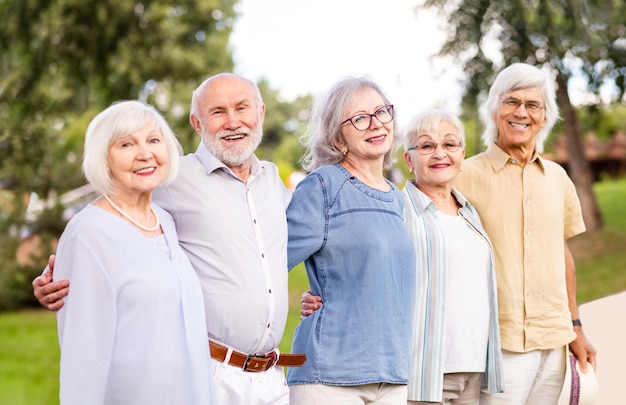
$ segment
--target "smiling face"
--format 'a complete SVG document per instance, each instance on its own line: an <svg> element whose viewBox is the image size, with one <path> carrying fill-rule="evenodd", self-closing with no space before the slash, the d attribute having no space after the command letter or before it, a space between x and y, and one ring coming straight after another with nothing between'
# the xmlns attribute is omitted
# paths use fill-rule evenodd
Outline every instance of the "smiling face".
<svg viewBox="0 0 626 405"><path fill-rule="evenodd" d="M533 88L521 89L505 93L501 96L499 105L494 118L498 131L498 138L496 143L504 152L511 154L518 149L534 150L536 140L538 133L545 125L545 105L540 87ZM543 107L535 111L529 111L525 104L520 104L516 107L508 104L518 104L516 103L503 103L512 100L523 103L536 103Z"/></svg>
<svg viewBox="0 0 626 405"><path fill-rule="evenodd" d="M364 130L357 130L355 126L349 121L343 123L341 130L341 137L335 146L342 152L347 152L345 159L357 164L373 161L383 160L386 153L390 150L393 140L393 120L383 124L376 117L371 117L371 124ZM382 96L375 89L367 88L356 93L348 104L345 113L344 120L348 120L351 118L364 114L360 119L362 120L369 115L374 115L383 114L385 103ZM387 120L383 117L383 121Z"/></svg>
<svg viewBox="0 0 626 405"><path fill-rule="evenodd" d="M252 155L262 140L262 127L265 109L263 104L259 105L260 100L253 83L234 75L219 75L206 82L198 101L197 116L191 116L191 122L195 129L200 134L207 149L226 165L231 168L238 167L250 162Z"/></svg>
<svg viewBox="0 0 626 405"><path fill-rule="evenodd" d="M465 154L465 148L457 146L463 141L459 135L457 127L451 123L442 121L437 128L432 130L427 133L420 133L412 143L416 148L409 151L405 152L404 157L410 171L414 172L416 181L420 188L451 187L453 181L459 173ZM423 154L431 151L432 148L432 153L427 154ZM448 151L455 149L457 151Z"/></svg>
<svg viewBox="0 0 626 405"><path fill-rule="evenodd" d="M115 140L108 149L108 164L113 184L113 194L120 196L134 196L152 192L163 180L167 176L169 163L167 148L163 135L155 126L149 125L140 130Z"/></svg>

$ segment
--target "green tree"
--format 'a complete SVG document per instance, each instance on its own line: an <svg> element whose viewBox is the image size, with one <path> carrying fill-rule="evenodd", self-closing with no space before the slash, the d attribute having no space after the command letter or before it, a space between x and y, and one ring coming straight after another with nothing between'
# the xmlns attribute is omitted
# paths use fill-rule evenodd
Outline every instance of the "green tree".
<svg viewBox="0 0 626 405"><path fill-rule="evenodd" d="M562 114L569 158L568 169L580 196L587 229L592 232L602 227L602 219L592 188L592 177L589 164L583 152L580 127L577 111L572 105L567 85L573 77L581 77L586 81L590 106L602 107L603 101L600 96L600 86L610 84L616 91L609 103L621 102L624 98L626 71L626 4L621 0L529 0L463 0L456 2L441 0L426 0L423 8L437 8L445 21L449 22L446 41L440 52L439 56L451 56L466 74L466 90L463 104L475 108L495 77L495 72L503 66L516 62L523 62L548 67L555 73L558 86L557 99Z"/></svg>
<svg viewBox="0 0 626 405"><path fill-rule="evenodd" d="M599 139L605 140L609 139L619 132L626 133L626 104L620 104L609 108L594 108L595 105L580 111L581 127L583 133L594 132Z"/></svg>
<svg viewBox="0 0 626 405"><path fill-rule="evenodd" d="M4 189L4 203L0 207L0 291L4 306L21 304L21 296L12 295L22 287L28 288L33 275L39 272L50 250L48 242L60 233L64 224L58 204L32 219L24 217L26 197L33 193L44 201L85 183L79 167L85 124L98 112L117 99L142 99L158 107L168 119L186 147L196 143L196 137L189 129L187 114L191 91L205 76L222 71L232 71L233 65L228 39L236 16L233 7L236 0L171 1L155 0L112 0L106 1L80 0L47 1L43 0L0 0L0 169L0 188ZM32 266L20 266L15 263L15 248L26 230L35 230L43 239L40 259Z"/></svg>
<svg viewBox="0 0 626 405"><path fill-rule="evenodd" d="M263 159L273 161L279 168L281 176L285 181L293 170L302 170L298 160L304 155L304 147L300 144L299 136L304 133L308 117L309 107L312 101L312 95L301 96L292 101L287 101L281 98L278 90L270 88L269 83L263 79L258 83L266 108L266 112L263 141L256 154Z"/></svg>

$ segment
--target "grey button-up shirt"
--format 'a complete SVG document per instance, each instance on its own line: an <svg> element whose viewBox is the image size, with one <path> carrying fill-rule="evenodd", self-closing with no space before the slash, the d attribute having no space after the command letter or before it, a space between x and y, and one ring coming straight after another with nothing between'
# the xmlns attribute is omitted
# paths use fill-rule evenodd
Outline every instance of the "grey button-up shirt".
<svg viewBox="0 0 626 405"><path fill-rule="evenodd" d="M278 174L277 167L272 163L260 161L255 157L247 184L241 181L201 143L196 152L182 158L178 177L172 184L158 188L153 195L153 201L165 209L173 216L181 245L193 265L203 290L209 338L247 354L263 354L276 348L282 339L288 310L287 227L285 211L291 196Z"/></svg>

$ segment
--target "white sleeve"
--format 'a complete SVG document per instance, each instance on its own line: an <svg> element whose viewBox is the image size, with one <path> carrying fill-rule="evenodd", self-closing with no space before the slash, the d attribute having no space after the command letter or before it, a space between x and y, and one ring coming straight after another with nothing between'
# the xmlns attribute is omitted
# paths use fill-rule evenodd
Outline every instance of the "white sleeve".
<svg viewBox="0 0 626 405"><path fill-rule="evenodd" d="M61 350L60 375L60 400L63 405L103 404L113 349L116 326L116 292L107 272L106 257L96 252L102 249L93 249L96 241L88 240L75 233L61 238L56 259L54 272L55 278L70 280L70 289L63 308L57 313L59 343Z"/></svg>

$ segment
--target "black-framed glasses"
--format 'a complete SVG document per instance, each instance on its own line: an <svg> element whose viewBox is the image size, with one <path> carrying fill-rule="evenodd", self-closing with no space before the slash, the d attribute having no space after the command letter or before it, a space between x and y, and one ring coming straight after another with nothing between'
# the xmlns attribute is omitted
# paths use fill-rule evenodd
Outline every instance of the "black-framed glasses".
<svg viewBox="0 0 626 405"><path fill-rule="evenodd" d="M451 140L445 140L442 142L438 142L426 141L418 144L414 146L408 147L407 151L415 150L419 153L423 155L429 155L434 153L438 145L441 145L443 150L446 152L455 152L464 146L463 142Z"/></svg>
<svg viewBox="0 0 626 405"><path fill-rule="evenodd" d="M538 101L532 101L522 102L521 100L514 98L507 98L501 101L501 103L511 110L516 110L522 105L524 105L527 111L531 113L537 113L546 108Z"/></svg>
<svg viewBox="0 0 626 405"><path fill-rule="evenodd" d="M340 124L343 125L349 122L354 126L354 128L360 131L364 131L370 128L372 121L372 117L375 117L381 124L385 124L391 122L394 117L394 106L390 104L382 107L377 110L372 114L362 113L349 118Z"/></svg>

